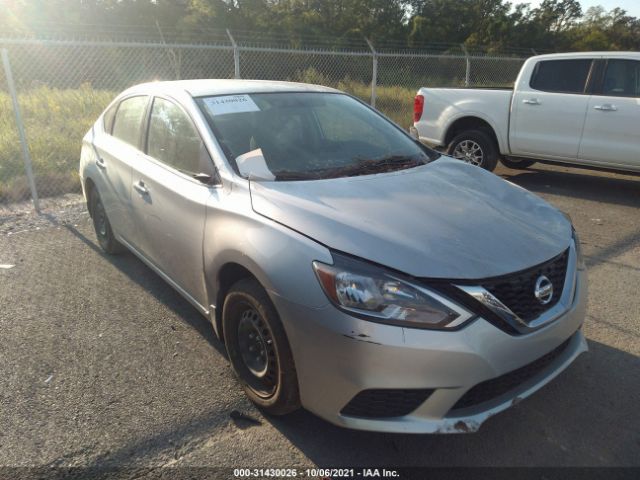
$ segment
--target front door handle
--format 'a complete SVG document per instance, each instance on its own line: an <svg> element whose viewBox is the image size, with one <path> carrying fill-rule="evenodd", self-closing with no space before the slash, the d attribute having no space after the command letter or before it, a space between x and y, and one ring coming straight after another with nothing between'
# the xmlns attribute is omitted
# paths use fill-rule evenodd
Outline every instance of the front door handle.
<svg viewBox="0 0 640 480"><path fill-rule="evenodd" d="M540 105L541 102L536 98L531 98L533 99L527 99L523 100L523 103L529 105Z"/></svg>
<svg viewBox="0 0 640 480"><path fill-rule="evenodd" d="M617 107L615 105L609 104L604 104L602 105L598 105L594 106L594 109L601 111L617 111Z"/></svg>
<svg viewBox="0 0 640 480"><path fill-rule="evenodd" d="M139 181L133 184L134 189L140 193L142 195L148 195L149 191L142 180Z"/></svg>
<svg viewBox="0 0 640 480"><path fill-rule="evenodd" d="M104 170L105 168L106 170L106 164L103 158L99 157L97 157L95 162L98 167Z"/></svg>

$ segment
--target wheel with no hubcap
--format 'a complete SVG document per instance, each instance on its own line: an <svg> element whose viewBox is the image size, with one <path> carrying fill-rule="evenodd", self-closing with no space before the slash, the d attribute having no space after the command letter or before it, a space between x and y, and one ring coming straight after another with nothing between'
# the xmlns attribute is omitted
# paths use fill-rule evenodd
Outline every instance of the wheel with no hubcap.
<svg viewBox="0 0 640 480"><path fill-rule="evenodd" d="M101 199L96 189L95 188L91 190L90 196L91 214L96 235L99 244L103 251L109 254L115 254L120 253L125 250L121 243L117 241L115 237Z"/></svg>
<svg viewBox="0 0 640 480"><path fill-rule="evenodd" d="M278 315L265 290L253 279L243 279L233 285L225 299L223 309L223 335L231 364L247 395L256 405L271 414L282 415L297 409L300 405L296 373L292 355L284 329Z"/></svg>
<svg viewBox="0 0 640 480"><path fill-rule="evenodd" d="M448 146L448 154L467 163L492 171L495 169L498 159L498 154L497 147L491 137L481 130L467 130L455 136Z"/></svg>

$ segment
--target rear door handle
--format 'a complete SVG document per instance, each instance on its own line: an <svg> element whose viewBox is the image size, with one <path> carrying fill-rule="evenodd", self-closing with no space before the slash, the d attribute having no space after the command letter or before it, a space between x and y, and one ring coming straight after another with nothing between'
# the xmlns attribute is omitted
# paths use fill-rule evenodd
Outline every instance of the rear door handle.
<svg viewBox="0 0 640 480"><path fill-rule="evenodd" d="M139 181L133 184L134 189L140 193L142 195L148 195L149 191L142 180Z"/></svg>
<svg viewBox="0 0 640 480"><path fill-rule="evenodd" d="M106 165L105 161L101 157L97 157L95 162L98 167L102 169L106 169Z"/></svg>
<svg viewBox="0 0 640 480"><path fill-rule="evenodd" d="M601 111L617 111L617 107L615 105L609 104L604 104L602 105L598 105L594 106L594 109Z"/></svg>
<svg viewBox="0 0 640 480"><path fill-rule="evenodd" d="M540 101L536 98L531 98L533 99L527 99L523 100L523 103L529 105L540 105Z"/></svg>

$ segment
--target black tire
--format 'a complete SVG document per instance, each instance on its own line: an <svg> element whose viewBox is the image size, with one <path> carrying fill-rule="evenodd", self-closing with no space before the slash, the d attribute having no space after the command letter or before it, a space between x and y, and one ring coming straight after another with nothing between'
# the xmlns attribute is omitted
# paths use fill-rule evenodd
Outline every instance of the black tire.
<svg viewBox="0 0 640 480"><path fill-rule="evenodd" d="M91 214L96 235L99 245L105 253L112 255L122 253L125 249L123 245L116 240L110 223L100 197L96 189L95 188L91 190L90 198L91 206Z"/></svg>
<svg viewBox="0 0 640 480"><path fill-rule="evenodd" d="M449 155L462 160L468 163L478 166L487 170L492 171L496 168L499 154L497 146L489 134L481 130L467 130L455 136L449 144L447 151Z"/></svg>
<svg viewBox="0 0 640 480"><path fill-rule="evenodd" d="M504 157L500 159L501 163L507 167L513 169L525 169L531 166L537 162L529 159L514 157Z"/></svg>
<svg viewBox="0 0 640 480"><path fill-rule="evenodd" d="M276 310L262 286L254 279L242 279L232 286L224 301L222 317L223 334L230 362L246 394L259 408L272 415L283 415L294 411L300 407L299 393L295 366L287 337ZM259 332L259 337L251 337L251 333Z"/></svg>

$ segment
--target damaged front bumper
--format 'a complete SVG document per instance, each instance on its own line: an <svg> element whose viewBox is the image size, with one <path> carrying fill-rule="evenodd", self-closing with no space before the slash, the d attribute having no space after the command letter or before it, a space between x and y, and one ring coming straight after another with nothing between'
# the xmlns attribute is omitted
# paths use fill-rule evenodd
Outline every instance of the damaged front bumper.
<svg viewBox="0 0 640 480"><path fill-rule="evenodd" d="M319 309L312 309L286 300L271 291L271 296L280 314L292 347L298 378L302 405L308 410L337 425L355 429L388 432L419 433L463 433L476 431L484 421L527 397L550 381L571 364L578 355L588 349L580 328L585 315L587 292L585 272L577 272L574 300L565 313L543 328L525 335L512 336L480 318L458 331L441 331L410 329L374 323L352 317L329 305ZM383 397L373 396L373 406L371 411L348 408L362 392L392 392ZM393 403L407 406L407 399L418 402L410 412L394 415ZM394 399L393 392L409 392L407 398ZM500 384L495 390L491 391L492 382ZM418 391L424 398L415 395Z"/></svg>

